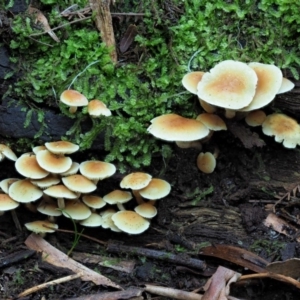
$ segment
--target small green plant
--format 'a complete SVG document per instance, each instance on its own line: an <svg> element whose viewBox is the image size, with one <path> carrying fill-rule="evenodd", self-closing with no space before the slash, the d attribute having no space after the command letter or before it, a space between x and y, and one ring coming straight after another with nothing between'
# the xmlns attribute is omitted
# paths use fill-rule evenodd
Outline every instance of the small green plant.
<svg viewBox="0 0 300 300"><path fill-rule="evenodd" d="M258 254L262 252L263 251L265 251L268 256L275 255L273 254L279 255L280 250L284 248L285 244L286 243L274 240L257 240L249 247L250 251L252 251Z"/></svg>

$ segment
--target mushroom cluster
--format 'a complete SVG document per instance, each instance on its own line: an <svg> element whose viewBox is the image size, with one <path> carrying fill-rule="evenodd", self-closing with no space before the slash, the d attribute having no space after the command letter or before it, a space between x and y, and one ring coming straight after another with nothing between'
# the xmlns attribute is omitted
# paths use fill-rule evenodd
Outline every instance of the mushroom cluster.
<svg viewBox="0 0 300 300"><path fill-rule="evenodd" d="M216 114L220 109L225 110L225 118L234 118L237 112L245 116L246 123L250 126L262 126L264 134L269 135L274 135L276 141L283 142L284 147L293 148L300 144L299 130L299 126L296 121L282 114L274 114L267 116L260 108L264 107L273 101L276 95L287 92L293 89L294 85L291 81L283 77L281 70L275 65L252 62L248 64L238 61L230 60L226 60L219 63L208 72L197 71L186 74L182 79L182 83L186 90L198 96L199 101L201 106L205 112L201 114L195 119L191 119L185 118L176 114L170 114L159 116L151 120L151 124L148 128L148 132L160 139L168 141L175 141L178 147L185 148L194 147L201 150L203 143L208 141L212 135L214 131L223 130L227 130L226 124L222 118ZM216 153L202 152L197 156L197 167L203 172L208 174L213 172L216 166ZM280 123L285 125L275 126Z"/></svg>
<svg viewBox="0 0 300 300"><path fill-rule="evenodd" d="M63 92L62 93L60 97L60 101L69 107L69 111L72 115L76 112L78 107L87 107L88 114L93 118L97 118L103 115L104 116L111 116L111 112L101 100L95 99L88 101L88 100L84 95L79 92L75 90L68 89Z"/></svg>
<svg viewBox="0 0 300 300"><path fill-rule="evenodd" d="M289 91L295 86L289 79L283 77L281 70L275 65L252 62L248 64L238 61L230 60L226 60L219 63L208 72L193 72L186 74L183 78L182 83L185 88L192 93L197 95L203 109L209 113L213 113L219 108L225 109L225 116L228 118L233 118L237 112L247 112L259 109L267 105L274 100L276 95Z"/></svg>
<svg viewBox="0 0 300 300"><path fill-rule="evenodd" d="M7 154L8 158L15 161L15 169L25 178L8 178L0 181L0 215L8 210L12 210L22 204L32 211L48 216L46 220L38 220L25 224L27 229L41 234L48 232L54 232L58 225L54 223L57 217L62 216L78 222L83 226L108 228L116 232L126 232L130 234L138 234L148 229L150 224L149 220L155 216L157 211L154 205L155 201L166 196L170 191L170 185L164 180L152 178L149 174L139 172L126 175L121 183L121 188L132 189L138 203L134 211L126 210L123 204L133 199L132 192L123 190L115 190L102 197L96 193L98 182L115 174L116 168L113 164L97 160L84 161L80 163L74 162L68 155L79 150L79 146L67 141L46 142L43 146L34 147L32 152L23 154L18 158L6 145L0 145L0 149L4 149L3 153ZM111 206L105 210L101 210L106 206ZM145 203L143 198L150 200Z"/></svg>

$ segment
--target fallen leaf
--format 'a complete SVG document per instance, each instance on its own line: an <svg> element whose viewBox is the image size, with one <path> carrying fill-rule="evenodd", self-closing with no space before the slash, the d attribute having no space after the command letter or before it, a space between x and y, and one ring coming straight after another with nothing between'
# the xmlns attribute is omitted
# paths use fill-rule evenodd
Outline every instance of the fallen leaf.
<svg viewBox="0 0 300 300"><path fill-rule="evenodd" d="M51 245L40 236L33 233L26 239L25 243L27 247L31 249L42 253L42 259L47 262L56 266L70 269L75 273L81 273L81 279L84 281L91 281L97 285L101 285L110 286L118 289L122 289L121 287L104 276L98 273L75 261L59 250Z"/></svg>
<svg viewBox="0 0 300 300"><path fill-rule="evenodd" d="M221 266L219 266L217 270L213 275L207 282L204 287L205 293L202 298L202 300L224 300L228 299L227 296L229 296L230 288L230 284L237 281L241 275L241 274L234 271Z"/></svg>
<svg viewBox="0 0 300 300"><path fill-rule="evenodd" d="M137 34L137 30L136 25L132 24L127 28L127 29L123 37L120 42L120 50L122 53L126 52L133 42L135 37Z"/></svg>
<svg viewBox="0 0 300 300"><path fill-rule="evenodd" d="M267 265L266 270L269 272L275 273L290 277L296 279L298 279L300 276L300 259L296 258L294 258L284 261L278 261L271 263Z"/></svg>

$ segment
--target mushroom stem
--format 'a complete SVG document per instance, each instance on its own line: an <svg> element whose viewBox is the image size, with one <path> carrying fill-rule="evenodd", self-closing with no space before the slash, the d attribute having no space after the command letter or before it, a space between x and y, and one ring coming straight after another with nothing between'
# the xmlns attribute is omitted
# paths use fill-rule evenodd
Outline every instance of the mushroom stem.
<svg viewBox="0 0 300 300"><path fill-rule="evenodd" d="M149 200L147 203L152 205L155 206L157 201L155 200Z"/></svg>
<svg viewBox="0 0 300 300"><path fill-rule="evenodd" d="M34 213L38 212L37 211L37 208L33 203L29 202L30 203L25 203L25 207L30 211Z"/></svg>
<svg viewBox="0 0 300 300"><path fill-rule="evenodd" d="M69 108L69 112L72 114L76 113L77 109L77 107L76 106L72 106Z"/></svg>
<svg viewBox="0 0 300 300"><path fill-rule="evenodd" d="M132 192L134 196L135 197L138 204L143 204L144 202L144 201L138 190L132 190Z"/></svg>
<svg viewBox="0 0 300 300"><path fill-rule="evenodd" d="M65 207L65 203L63 198L57 198L57 202L59 210L60 209L64 209Z"/></svg>
<svg viewBox="0 0 300 300"><path fill-rule="evenodd" d="M231 119L235 117L236 113L234 110L226 109L225 110L225 116L227 119Z"/></svg>
<svg viewBox="0 0 300 300"><path fill-rule="evenodd" d="M118 203L117 202L117 206L120 211L125 211L126 210L124 206L122 205L124 204Z"/></svg>

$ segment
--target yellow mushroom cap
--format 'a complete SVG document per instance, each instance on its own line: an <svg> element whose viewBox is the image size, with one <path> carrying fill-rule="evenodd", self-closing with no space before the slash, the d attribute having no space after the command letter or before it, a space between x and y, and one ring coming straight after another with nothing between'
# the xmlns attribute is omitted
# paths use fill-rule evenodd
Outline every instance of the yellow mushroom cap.
<svg viewBox="0 0 300 300"><path fill-rule="evenodd" d="M1 212L14 209L18 207L19 205L19 203L11 198L9 195L5 194L0 194L0 212Z"/></svg>
<svg viewBox="0 0 300 300"><path fill-rule="evenodd" d="M151 200L157 200L162 198L166 196L170 193L171 189L171 188L170 184L166 181L158 178L152 178L152 179L148 185L146 187L139 190L140 195L145 198Z"/></svg>
<svg viewBox="0 0 300 300"><path fill-rule="evenodd" d="M13 151L7 146L3 144L0 144L0 153L7 158L11 160L16 161L17 159L17 157Z"/></svg>
<svg viewBox="0 0 300 300"><path fill-rule="evenodd" d="M57 185L60 181L60 179L52 174L49 174L48 176L41 179L34 180L30 180L32 184L36 185L37 186L42 189L45 189L51 187L49 186Z"/></svg>
<svg viewBox="0 0 300 300"><path fill-rule="evenodd" d="M95 213L91 213L91 214L88 218L81 221L80 220L80 224L83 226L90 227L97 227L102 225L103 221L103 219L99 214Z"/></svg>
<svg viewBox="0 0 300 300"><path fill-rule="evenodd" d="M197 94L197 86L204 74L204 72L198 71L194 71L196 72L192 72L188 73L183 77L182 82L183 85L186 89L187 90L193 94Z"/></svg>
<svg viewBox="0 0 300 300"><path fill-rule="evenodd" d="M25 179L23 180L19 180L15 182L10 185L8 193L11 198L16 201L22 203L27 203L32 202L37 200L42 196L43 192L37 187L31 183L29 179Z"/></svg>
<svg viewBox="0 0 300 300"><path fill-rule="evenodd" d="M41 179L46 177L49 173L49 172L42 168L38 163L36 157L36 155L32 154L23 154L17 159L15 163L15 167L18 172L19 173L25 177L33 179Z"/></svg>
<svg viewBox="0 0 300 300"><path fill-rule="evenodd" d="M275 141L280 143L283 142L283 146L287 148L294 148L298 145L300 145L300 127L296 120L284 114L274 113L275 114L268 115L262 125L262 129L263 133L269 136L275 136Z"/></svg>
<svg viewBox="0 0 300 300"><path fill-rule="evenodd" d="M66 90L61 94L60 99L60 101L65 104L71 107L77 107L84 106L88 105L88 101L86 97L82 94L79 92L75 90Z"/></svg>
<svg viewBox="0 0 300 300"><path fill-rule="evenodd" d="M278 90L277 94L281 94L289 91L293 89L295 85L293 82L288 79L284 77L283 76L282 81L279 91Z"/></svg>
<svg viewBox="0 0 300 300"><path fill-rule="evenodd" d="M143 232L149 228L150 222L135 212L131 211L125 211L120 211L116 213L112 216L112 219L114 223L118 228L124 232L131 234L139 234Z"/></svg>
<svg viewBox="0 0 300 300"><path fill-rule="evenodd" d="M44 193L49 196L55 198L75 199L77 198L77 194L72 191L65 186L61 184L59 185L55 185L48 188L44 190Z"/></svg>
<svg viewBox="0 0 300 300"><path fill-rule="evenodd" d="M91 180L102 180L111 176L116 172L116 168L113 164L101 161L94 160L96 161L86 161L81 163L79 169L81 174Z"/></svg>
<svg viewBox="0 0 300 300"><path fill-rule="evenodd" d="M127 202L131 200L133 198L131 193L126 191L118 190L114 190L103 197L103 200L107 203L111 205L116 205L114 204L120 203L122 204Z"/></svg>
<svg viewBox="0 0 300 300"><path fill-rule="evenodd" d="M41 167L49 172L57 174L64 172L66 172L71 167L72 163L71 157L67 157L59 155L54 154L48 150L42 150L38 152L37 151L36 158L38 163Z"/></svg>
<svg viewBox="0 0 300 300"><path fill-rule="evenodd" d="M77 174L68 176L62 178L64 185L72 191L78 192L81 193L89 193L94 191L97 187L95 184L84 176L79 174Z"/></svg>
<svg viewBox="0 0 300 300"><path fill-rule="evenodd" d="M249 105L242 109L242 111L249 111L258 109L263 107L269 104L275 97L279 90L282 83L282 78L283 78L281 70L277 67L273 65L254 62L248 64L255 72L257 76L258 80L254 97L253 98Z"/></svg>
<svg viewBox="0 0 300 300"><path fill-rule="evenodd" d="M134 211L143 217L147 219L149 219L155 217L157 214L157 210L155 206L149 203L143 203L135 207Z"/></svg>
<svg viewBox="0 0 300 300"><path fill-rule="evenodd" d="M198 155L197 160L197 167L204 173L209 174L213 172L216 166L216 160L213 154L209 152L204 153L202 152Z"/></svg>
<svg viewBox="0 0 300 300"><path fill-rule="evenodd" d="M58 209L58 207L57 202L53 201L50 197L49 199L47 198L48 199L43 199L39 205L38 204L37 211L39 211L41 213L46 215L49 216L57 217L62 215L62 211Z"/></svg>
<svg viewBox="0 0 300 300"><path fill-rule="evenodd" d="M260 110L256 110L249 112L250 113L246 116L245 120L248 125L253 127L260 126L262 125L266 118L266 115L264 111Z"/></svg>
<svg viewBox="0 0 300 300"><path fill-rule="evenodd" d="M46 220L42 220L44 221L37 221L26 223L25 226L29 231L32 231L36 233L51 233L55 232L55 229L58 229L58 225ZM54 229L51 229L52 228Z"/></svg>
<svg viewBox="0 0 300 300"><path fill-rule="evenodd" d="M88 112L90 116L94 117L98 117L102 115L107 116L111 116L111 112L103 102L99 100L95 99L93 100L91 100L88 104Z"/></svg>
<svg viewBox="0 0 300 300"><path fill-rule="evenodd" d="M92 213L90 209L83 203L79 201L74 201L66 200L64 209L62 211L63 215L68 218L71 218L75 220L83 220L88 218L91 214Z"/></svg>
<svg viewBox="0 0 300 300"><path fill-rule="evenodd" d="M227 130L227 127L224 121L218 115L207 113L201 113L203 114L199 114L196 119L197 120L201 122L208 128L211 130L216 131L223 130Z"/></svg>
<svg viewBox="0 0 300 300"><path fill-rule="evenodd" d="M152 178L153 177L149 174L141 172L134 172L125 176L122 180L119 187L127 189L138 190L143 188L149 184Z"/></svg>
<svg viewBox="0 0 300 300"><path fill-rule="evenodd" d="M230 60L225 60L217 65L208 72L204 74L197 87L198 91L198 97L208 103L216 106L234 110L243 108L250 104L255 94L257 80L257 76L254 70L246 64L241 62Z"/></svg>
<svg viewBox="0 0 300 300"><path fill-rule="evenodd" d="M84 195L82 198L82 200L87 206L92 208L95 209L99 209L105 206L106 204L102 197L94 195Z"/></svg>
<svg viewBox="0 0 300 300"><path fill-rule="evenodd" d="M198 121L194 119L185 118L176 114L167 114L155 118L151 120L151 124L147 129L149 133L160 139L168 141L191 141L201 139L205 137L209 134L209 129L205 125Z"/></svg>
<svg viewBox="0 0 300 300"><path fill-rule="evenodd" d="M67 154L71 154L79 150L79 146L76 144L66 141L57 141L53 142L47 142L46 141L45 146L51 153L60 155Z"/></svg>

